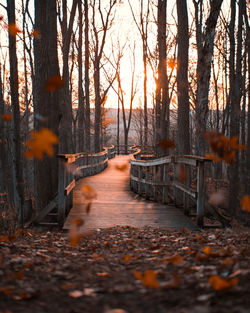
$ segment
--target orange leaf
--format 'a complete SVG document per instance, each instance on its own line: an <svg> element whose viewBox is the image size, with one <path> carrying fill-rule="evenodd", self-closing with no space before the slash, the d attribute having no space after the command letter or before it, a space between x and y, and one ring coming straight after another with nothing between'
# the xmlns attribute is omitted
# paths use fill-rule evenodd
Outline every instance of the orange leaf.
<svg viewBox="0 0 250 313"><path fill-rule="evenodd" d="M174 69L176 67L178 67L178 64L174 57L170 57L167 63L169 68Z"/></svg>
<svg viewBox="0 0 250 313"><path fill-rule="evenodd" d="M223 278L217 275L213 275L209 277L208 281L215 291L230 289L229 288L238 284L238 278L234 278L230 280Z"/></svg>
<svg viewBox="0 0 250 313"><path fill-rule="evenodd" d="M233 265L234 264L234 260L233 259L229 259L227 258L220 261L222 262L222 263L226 265Z"/></svg>
<svg viewBox="0 0 250 313"><path fill-rule="evenodd" d="M38 30L34 29L31 34L31 36L32 36L37 39L40 39L41 38L40 33Z"/></svg>
<svg viewBox="0 0 250 313"><path fill-rule="evenodd" d="M171 264L176 265L182 262L183 262L183 258L178 254L174 254L176 255L170 257L164 258L164 260Z"/></svg>
<svg viewBox="0 0 250 313"><path fill-rule="evenodd" d="M131 260L131 256L129 255L125 255L123 258L123 259L125 262L129 262Z"/></svg>
<svg viewBox="0 0 250 313"><path fill-rule="evenodd" d="M13 293L13 290L10 288L6 288L4 287L0 289L0 295L2 293L6 295L9 295Z"/></svg>
<svg viewBox="0 0 250 313"><path fill-rule="evenodd" d="M157 143L157 145L166 150L167 149L174 149L176 146L173 140L169 139L164 139Z"/></svg>
<svg viewBox="0 0 250 313"><path fill-rule="evenodd" d="M241 200L241 204L242 210L247 211L245 212L250 212L250 196L248 195L244 195L242 199Z"/></svg>
<svg viewBox="0 0 250 313"><path fill-rule="evenodd" d="M134 271L133 273L136 279L141 280L144 286L151 288L155 288L155 289L159 288L159 283L157 279L157 273L152 270L146 270L144 274L142 275L141 273Z"/></svg>
<svg viewBox="0 0 250 313"><path fill-rule="evenodd" d="M123 172L127 170L128 169L128 165L129 164L125 163L121 165L117 165L114 167L118 170Z"/></svg>
<svg viewBox="0 0 250 313"><path fill-rule="evenodd" d="M16 36L18 34L16 33L21 33L21 30L17 27L15 23L11 23L13 24L9 24L8 27L9 34L12 36Z"/></svg>
<svg viewBox="0 0 250 313"><path fill-rule="evenodd" d="M12 114L2 114L1 116L2 120L9 122L12 120Z"/></svg>
<svg viewBox="0 0 250 313"><path fill-rule="evenodd" d="M106 272L101 272L97 273L97 276L105 278L108 278L109 276L110 275Z"/></svg>
<svg viewBox="0 0 250 313"><path fill-rule="evenodd" d="M49 92L53 92L63 87L64 83L64 82L60 75L54 75L50 77L46 82L46 90Z"/></svg>
<svg viewBox="0 0 250 313"><path fill-rule="evenodd" d="M96 199L97 195L95 190L91 187L88 185L82 185L82 188L81 189L85 198L88 200L91 200Z"/></svg>
<svg viewBox="0 0 250 313"><path fill-rule="evenodd" d="M37 132L35 131L31 132L31 137L33 137L34 138L30 140L25 142L25 145L30 148L28 149L30 150L26 150L25 155L27 159L32 158L34 157L40 160L44 159L43 158L43 154L45 153L50 156L53 156L54 152L53 145L58 143L58 138L53 132L46 128L44 128Z"/></svg>
<svg viewBox="0 0 250 313"><path fill-rule="evenodd" d="M82 232L81 234L80 228L84 223L84 222L81 218L77 218L73 220L70 225L69 236L69 241L72 246L76 246L80 241L82 237Z"/></svg>

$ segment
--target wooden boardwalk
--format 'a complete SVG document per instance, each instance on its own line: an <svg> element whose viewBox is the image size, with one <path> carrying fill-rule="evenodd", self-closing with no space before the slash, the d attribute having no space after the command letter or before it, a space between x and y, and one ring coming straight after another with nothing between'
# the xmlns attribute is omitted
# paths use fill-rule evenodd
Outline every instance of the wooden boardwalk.
<svg viewBox="0 0 250 313"><path fill-rule="evenodd" d="M73 192L73 207L64 225L65 230L70 229L70 223L76 218L82 218L85 222L84 226L86 230L100 228L106 228L116 226L121 226L144 227L149 226L165 228L180 229L185 227L191 230L197 229L196 225L178 209L172 206L168 206L163 204L145 200L134 193L130 191L129 182L129 167L122 171L116 168L129 163L129 156L117 156L113 159L109 160L109 164L107 168L99 174L82 179L78 181ZM81 190L83 184L91 186L97 192L97 199L93 200L90 212L87 216L86 211L86 201Z"/></svg>

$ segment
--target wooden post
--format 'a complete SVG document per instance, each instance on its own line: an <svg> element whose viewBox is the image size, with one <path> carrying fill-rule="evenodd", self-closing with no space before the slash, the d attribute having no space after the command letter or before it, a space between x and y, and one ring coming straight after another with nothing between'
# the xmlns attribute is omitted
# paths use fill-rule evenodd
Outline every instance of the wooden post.
<svg viewBox="0 0 250 313"><path fill-rule="evenodd" d="M189 215L190 211L189 206L189 197L187 193L185 191L183 195L184 212L185 215ZM191 186L190 185L190 181L191 183L190 176L190 168L186 165L184 165L185 174L186 176L186 180L185 185Z"/></svg>
<svg viewBox="0 0 250 313"><path fill-rule="evenodd" d="M203 227L203 221L205 210L205 190L204 171L204 162L200 162L198 161L197 183L197 191L198 195L197 200L197 222L198 226Z"/></svg>
<svg viewBox="0 0 250 313"><path fill-rule="evenodd" d="M162 168L163 172L162 180L166 185L168 180L167 171L168 166L167 164L163 164L163 170ZM168 187L169 186L165 185L163 186L162 195L162 201L163 203L167 203Z"/></svg>
<svg viewBox="0 0 250 313"><path fill-rule="evenodd" d="M142 193L142 182L140 182L140 180L142 176L142 167L140 166L138 166L138 176L139 180L138 187L138 194L141 195Z"/></svg>
<svg viewBox="0 0 250 313"><path fill-rule="evenodd" d="M150 199L150 193L149 189L150 191L150 186L149 184L145 184L145 195L146 199ZM145 166L146 172L145 178L148 183L150 180L150 167L147 166L146 168Z"/></svg>
<svg viewBox="0 0 250 313"><path fill-rule="evenodd" d="M59 159L59 172L58 191L58 223L60 228L62 228L64 224L65 218L65 197L64 192L66 180L66 170L64 165L65 159Z"/></svg>

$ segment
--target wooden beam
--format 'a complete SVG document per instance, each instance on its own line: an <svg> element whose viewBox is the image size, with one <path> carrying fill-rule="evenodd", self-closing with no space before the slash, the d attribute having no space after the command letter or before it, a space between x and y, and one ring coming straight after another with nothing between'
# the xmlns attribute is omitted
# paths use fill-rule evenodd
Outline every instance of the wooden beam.
<svg viewBox="0 0 250 313"><path fill-rule="evenodd" d="M58 203L58 194L45 208L41 210L38 214L31 222L32 223L38 223L47 215L55 208Z"/></svg>
<svg viewBox="0 0 250 313"><path fill-rule="evenodd" d="M68 196L75 186L75 180L74 178L66 188L65 186L64 195L67 196Z"/></svg>

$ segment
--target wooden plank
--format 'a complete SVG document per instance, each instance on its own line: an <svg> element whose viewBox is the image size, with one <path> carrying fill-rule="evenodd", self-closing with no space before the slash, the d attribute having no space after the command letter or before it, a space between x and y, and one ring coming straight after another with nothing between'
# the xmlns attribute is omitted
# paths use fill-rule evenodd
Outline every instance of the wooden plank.
<svg viewBox="0 0 250 313"><path fill-rule="evenodd" d="M67 196L68 196L75 186L75 179L73 179L67 187L65 187L64 191L64 195Z"/></svg>
<svg viewBox="0 0 250 313"><path fill-rule="evenodd" d="M31 223L38 223L47 215L55 208L58 203L58 196L56 196L43 210L39 212L37 216L36 216L34 220L31 221Z"/></svg>
<svg viewBox="0 0 250 313"><path fill-rule="evenodd" d="M73 206L66 220L64 229L69 229L71 221L78 217L82 218L85 222L82 229L83 232L93 229L110 227L120 225L138 227L145 227L147 226L176 229L180 229L184 227L191 229L199 229L196 225L178 209L173 206L168 206L161 203L150 201L146 201L145 199L130 191L129 180L130 177L129 168L124 171L117 170L117 167L129 161L129 156L117 156L113 159L109 160L109 165L107 169L96 175L84 178L76 182L76 186L74 190L74 201ZM86 213L86 205L87 201L82 195L81 188L82 184L87 184L96 190L97 198L93 200L89 214Z"/></svg>

